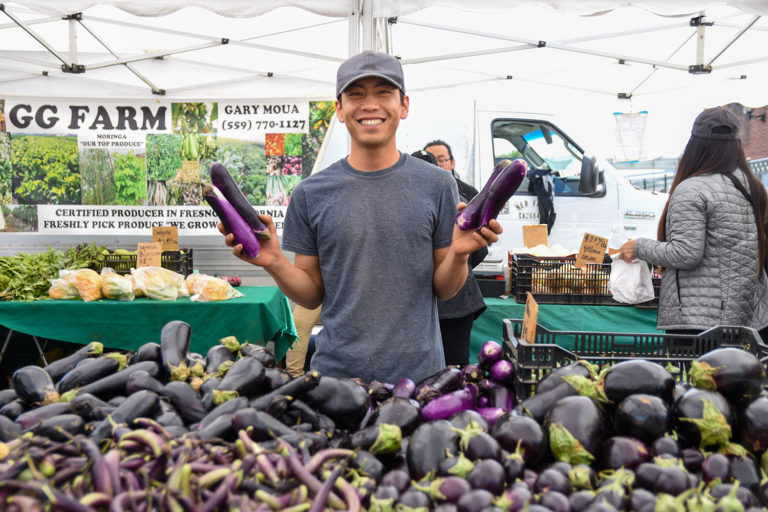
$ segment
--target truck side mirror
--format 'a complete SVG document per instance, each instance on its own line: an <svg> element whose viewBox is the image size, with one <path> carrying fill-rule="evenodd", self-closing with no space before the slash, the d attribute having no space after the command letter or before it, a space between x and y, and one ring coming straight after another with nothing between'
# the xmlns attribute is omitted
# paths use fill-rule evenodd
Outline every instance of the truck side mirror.
<svg viewBox="0 0 768 512"><path fill-rule="evenodd" d="M585 195L590 196L600 195L605 191L600 186L602 172L596 162L596 157L589 157L585 155L582 160L581 172L579 186L579 192Z"/></svg>

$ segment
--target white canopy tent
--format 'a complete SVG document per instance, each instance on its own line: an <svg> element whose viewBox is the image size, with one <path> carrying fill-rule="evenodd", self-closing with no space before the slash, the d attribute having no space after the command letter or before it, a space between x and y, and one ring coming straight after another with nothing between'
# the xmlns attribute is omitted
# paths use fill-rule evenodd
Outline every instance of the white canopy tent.
<svg viewBox="0 0 768 512"><path fill-rule="evenodd" d="M447 126L465 124L475 100L520 110L550 111L587 124L595 145L609 148L613 133L613 112L650 111L647 133L652 156L680 151L693 115L706 106L735 102L755 107L768 103L768 19L768 2L761 0L712 1L708 0L519 0L199 0L192 2L172 0L19 0L1 4L6 21L0 25L0 98L63 98L72 97L137 99L333 97L335 69L345 57L367 47L389 52L402 59L413 106L409 122L444 139ZM423 141L406 140L407 149Z"/></svg>

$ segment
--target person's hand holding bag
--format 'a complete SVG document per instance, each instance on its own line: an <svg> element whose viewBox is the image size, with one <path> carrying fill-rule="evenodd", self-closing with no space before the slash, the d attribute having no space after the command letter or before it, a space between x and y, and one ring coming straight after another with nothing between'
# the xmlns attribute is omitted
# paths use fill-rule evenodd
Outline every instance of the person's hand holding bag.
<svg viewBox="0 0 768 512"><path fill-rule="evenodd" d="M634 259L634 240L629 240L621 247L621 251L613 256L611 271L608 287L614 299L619 302L630 304L636 304L648 301L655 297L650 271L647 263L641 260Z"/></svg>

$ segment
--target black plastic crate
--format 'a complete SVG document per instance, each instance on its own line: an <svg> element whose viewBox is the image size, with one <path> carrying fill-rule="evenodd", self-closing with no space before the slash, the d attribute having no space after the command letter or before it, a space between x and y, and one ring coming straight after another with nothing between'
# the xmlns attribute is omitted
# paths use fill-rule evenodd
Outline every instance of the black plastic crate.
<svg viewBox="0 0 768 512"><path fill-rule="evenodd" d="M510 294L519 303L526 303L527 292L531 292L537 303L544 304L588 305L629 305L617 301L611 296L608 285L611 269L610 260L593 264L586 264L580 269L574 267L576 257L536 257L524 254L513 254L510 258ZM652 278L656 298L634 306L640 307L657 308L661 278Z"/></svg>
<svg viewBox="0 0 768 512"><path fill-rule="evenodd" d="M161 255L161 266L165 268L186 276L193 272L193 249L184 249L184 252L178 251L163 251ZM101 267L110 267L117 273L121 275L125 275L130 274L130 268L136 268L137 258L135 254L130 255L111 254L106 255ZM100 268L95 270L100 271Z"/></svg>
<svg viewBox="0 0 768 512"><path fill-rule="evenodd" d="M552 370L578 360L586 360L600 367L610 364L632 359L644 359L661 364L680 380L687 374L691 362L703 354L720 347L736 347L746 349L760 359L765 367L768 362L768 346L764 345L757 331L749 327L731 326L717 326L697 335L598 332L578 331L551 331L537 324L535 344L519 339L522 325L522 319L503 319L503 346L505 353L515 366L514 387L519 398L529 397L534 393L536 384ZM570 350L558 345L558 341L574 342Z"/></svg>

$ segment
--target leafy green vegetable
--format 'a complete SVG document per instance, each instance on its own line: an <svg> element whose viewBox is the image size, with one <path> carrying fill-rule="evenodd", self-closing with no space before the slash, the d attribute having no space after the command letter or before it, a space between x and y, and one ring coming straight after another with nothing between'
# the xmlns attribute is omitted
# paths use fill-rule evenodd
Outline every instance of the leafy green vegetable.
<svg viewBox="0 0 768 512"><path fill-rule="evenodd" d="M147 200L147 194L146 171L144 159L134 155L133 150L126 154L113 154L114 168L114 177L117 190L116 203L122 205L139 205L141 200Z"/></svg>
<svg viewBox="0 0 768 512"><path fill-rule="evenodd" d="M13 181L14 193L19 204L77 204L81 202L77 139L71 136L11 135L11 160L13 168Z"/></svg>
<svg viewBox="0 0 768 512"><path fill-rule="evenodd" d="M182 136L178 134L148 134L146 140L146 156L147 174L149 180L166 181L174 178L182 165Z"/></svg>

